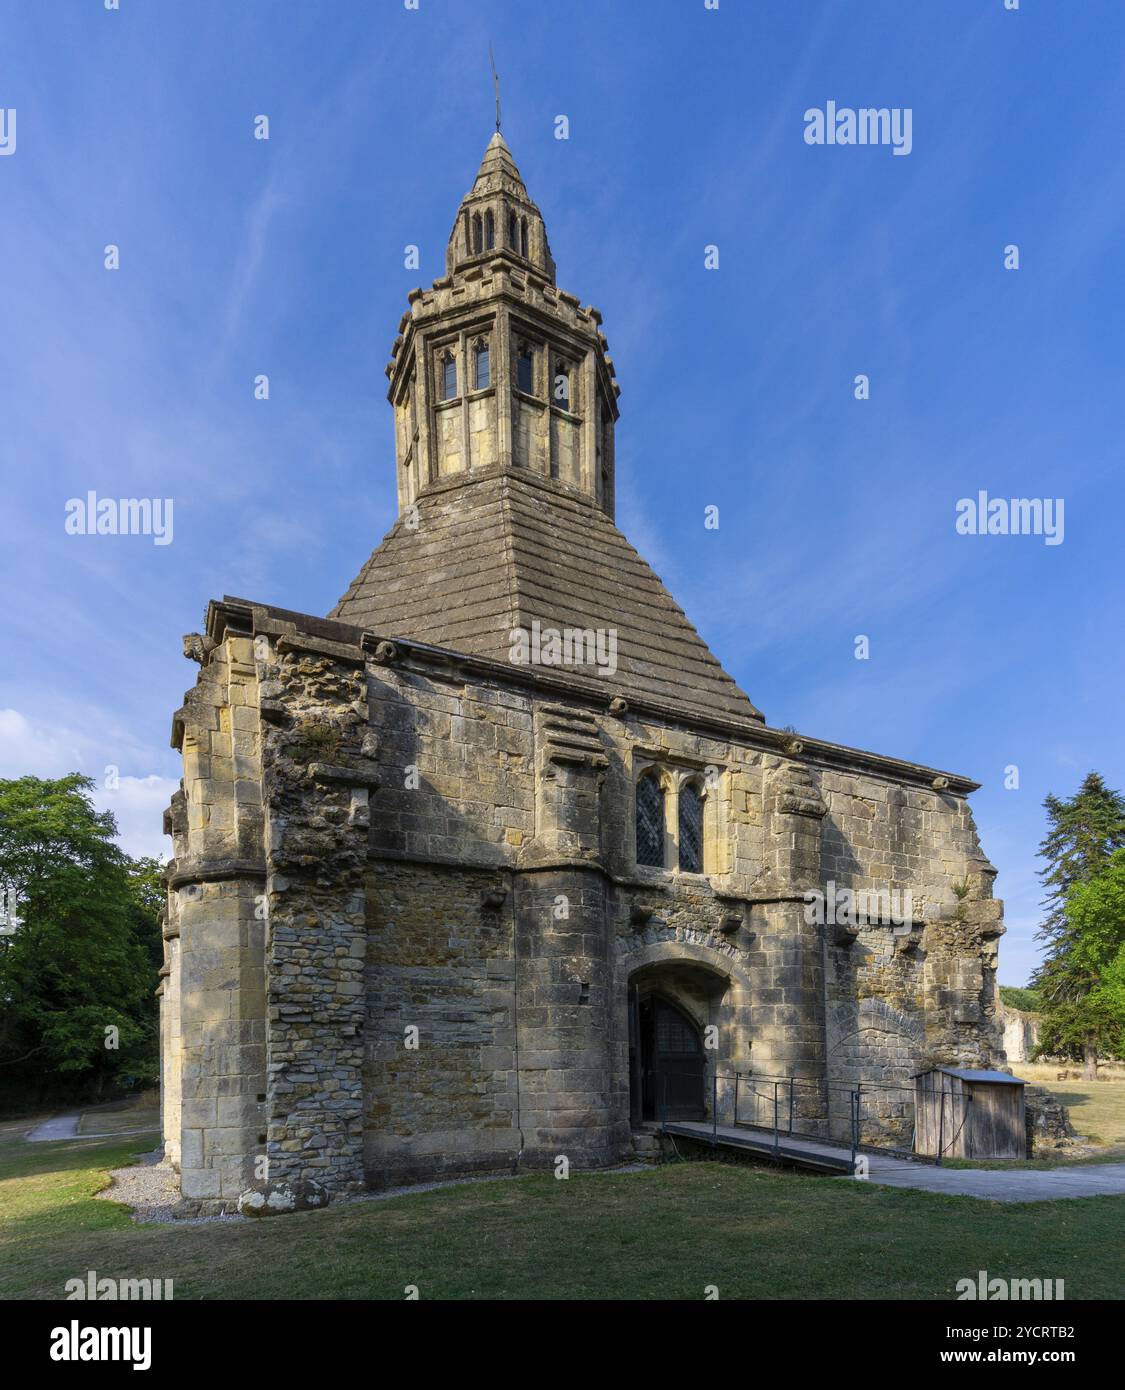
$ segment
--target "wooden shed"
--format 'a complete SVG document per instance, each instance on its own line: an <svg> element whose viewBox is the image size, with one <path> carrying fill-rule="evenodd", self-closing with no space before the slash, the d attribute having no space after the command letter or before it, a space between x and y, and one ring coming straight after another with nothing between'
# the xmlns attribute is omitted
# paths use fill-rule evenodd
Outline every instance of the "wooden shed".
<svg viewBox="0 0 1125 1390"><path fill-rule="evenodd" d="M1021 1159L1027 1156L1025 1121L1024 1082L1006 1072L940 1066L915 1075L915 1152L929 1156L986 1159Z"/></svg>

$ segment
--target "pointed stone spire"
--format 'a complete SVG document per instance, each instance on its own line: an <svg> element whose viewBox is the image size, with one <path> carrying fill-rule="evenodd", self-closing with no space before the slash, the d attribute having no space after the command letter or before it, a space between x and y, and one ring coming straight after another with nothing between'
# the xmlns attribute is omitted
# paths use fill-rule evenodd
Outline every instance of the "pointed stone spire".
<svg viewBox="0 0 1125 1390"><path fill-rule="evenodd" d="M446 254L446 273L451 276L479 264L487 264L497 256L502 256L524 269L536 271L551 283L555 283L555 264L551 255L544 222L537 206L532 202L509 147L498 130L489 141L472 188L462 201L450 236Z"/></svg>
<svg viewBox="0 0 1125 1390"><path fill-rule="evenodd" d="M499 130L489 139L474 185L473 193L496 191L505 185L501 180L507 180L507 189L529 202L527 191L508 145Z"/></svg>

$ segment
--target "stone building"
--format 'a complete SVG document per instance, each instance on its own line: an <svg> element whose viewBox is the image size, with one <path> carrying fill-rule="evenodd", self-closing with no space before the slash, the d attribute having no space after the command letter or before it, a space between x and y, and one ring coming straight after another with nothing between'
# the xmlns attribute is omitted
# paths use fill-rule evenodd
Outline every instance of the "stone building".
<svg viewBox="0 0 1125 1390"><path fill-rule="evenodd" d="M833 1097L858 1082L900 1082L934 1062L986 1066L998 1062L996 955L1001 912L966 800L976 785L960 776L770 728L613 521L618 387L600 312L558 286L543 219L498 133L452 225L443 278L410 293L387 370L394 423L399 518L327 618L229 597L209 604L205 632L184 639L201 672L173 721L185 773L165 820L172 838L162 996L164 1138L187 1199L219 1211L246 1193L316 1181L332 1195L440 1175L549 1165L562 1153L577 1167L610 1164L630 1154L634 1126L659 1114L732 1116L736 1076L796 1078L807 1125L833 1126ZM840 892L882 894L879 910L856 922L834 911ZM909 894L913 907L895 923L891 904Z"/></svg>

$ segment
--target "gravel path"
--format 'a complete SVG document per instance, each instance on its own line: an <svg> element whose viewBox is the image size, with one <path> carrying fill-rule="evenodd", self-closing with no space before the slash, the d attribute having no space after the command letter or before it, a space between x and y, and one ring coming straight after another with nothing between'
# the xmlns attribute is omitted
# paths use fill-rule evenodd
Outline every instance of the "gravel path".
<svg viewBox="0 0 1125 1390"><path fill-rule="evenodd" d="M176 1219L172 1210L181 1200L178 1175L170 1163L166 1161L160 1148L140 1156L136 1164L110 1171L111 1184L95 1194L98 1198L124 1204L132 1208L132 1220L136 1222L170 1222ZM233 1217L189 1218L194 1221L237 1220L245 1219L237 1215Z"/></svg>

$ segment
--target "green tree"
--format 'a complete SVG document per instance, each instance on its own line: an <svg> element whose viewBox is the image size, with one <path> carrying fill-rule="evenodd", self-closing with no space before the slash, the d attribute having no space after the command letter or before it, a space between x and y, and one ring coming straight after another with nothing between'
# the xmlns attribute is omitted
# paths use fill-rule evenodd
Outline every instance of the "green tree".
<svg viewBox="0 0 1125 1390"><path fill-rule="evenodd" d="M1000 986L1000 994L1002 1002L1008 1007L1027 1012L1038 1012L1042 1007L1042 1002L1039 994L1036 990L1029 988L1009 986Z"/></svg>
<svg viewBox="0 0 1125 1390"><path fill-rule="evenodd" d="M1120 1022L1115 1020L1112 991L1106 993L1104 975L1112 969L1116 951L1106 944L1113 937L1109 924L1113 908L1113 888L1121 851L1125 846L1125 797L1107 788L1100 775L1090 772L1073 798L1065 801L1050 795L1044 801L1051 826L1039 849L1046 864L1040 876L1048 892L1044 905L1048 912L1038 936L1047 943L1046 958L1031 982L1042 997L1043 1024L1038 1054L1059 1054L1083 1060L1086 1077L1095 1078L1099 1051L1116 1051Z"/></svg>
<svg viewBox="0 0 1125 1390"><path fill-rule="evenodd" d="M1087 1076L1095 1076L1098 1055L1125 1056L1125 849L1114 853L1104 871L1088 882L1075 884L1068 894L1066 904L1069 938L1066 952L1046 962L1043 974L1052 987L1052 1002L1045 1015L1039 1051L1084 1058Z"/></svg>
<svg viewBox="0 0 1125 1390"><path fill-rule="evenodd" d="M160 959L158 866L152 860L130 861L113 842L117 827L111 814L97 811L90 800L91 779L76 774L53 781L30 777L0 781L0 887L15 895L17 926L0 938L0 1104L8 1109L48 1098L97 1098L129 1077L150 1078L156 1075L157 1038L155 990Z"/></svg>

